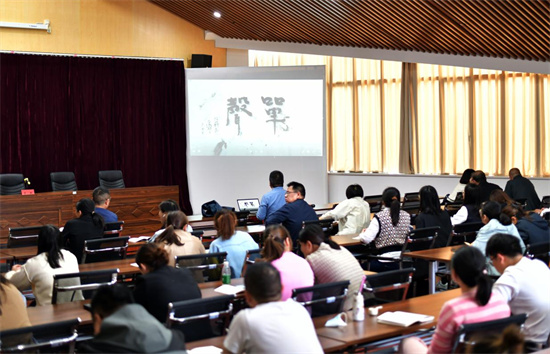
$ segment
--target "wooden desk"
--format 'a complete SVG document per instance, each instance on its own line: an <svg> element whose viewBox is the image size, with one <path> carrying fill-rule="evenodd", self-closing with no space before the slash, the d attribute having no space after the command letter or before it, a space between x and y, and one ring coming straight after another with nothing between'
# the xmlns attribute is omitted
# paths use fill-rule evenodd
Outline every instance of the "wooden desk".
<svg viewBox="0 0 550 354"><path fill-rule="evenodd" d="M429 261L429 293L434 295L435 291L435 285L437 266L437 262L444 262L449 263L454 253L460 246L450 246L446 247L432 249L412 252L406 254L407 257L422 259Z"/></svg>
<svg viewBox="0 0 550 354"><path fill-rule="evenodd" d="M358 239L353 239L359 235L357 234L351 234L349 235L339 235L331 236L331 239L339 245L344 247L361 245L362 244L360 240Z"/></svg>
<svg viewBox="0 0 550 354"><path fill-rule="evenodd" d="M49 192L26 196L16 195L0 196L0 208L2 212L0 216L0 244L6 244L10 227L18 227L51 224L61 227L69 220L74 218L74 209L77 201L83 198L92 198L92 190L79 190L74 194L70 192ZM115 189L110 190L111 197L110 210L116 213L119 219L125 221L123 235L151 235L161 226L158 217L158 206L161 201L168 199L179 200L179 186L150 186L133 188Z"/></svg>
<svg viewBox="0 0 550 354"><path fill-rule="evenodd" d="M391 311L404 311L434 316L434 322L427 323L405 327L395 326L378 323L376 317L372 317L366 314L365 321L359 322L353 321L352 311L348 311L348 326L339 328L332 328L324 327L327 320L334 317L333 315L319 317L314 319L314 323L318 336L345 342L346 347L392 337L416 331L422 328L428 328L434 326L438 320L440 309L445 302L451 299L458 297L461 293L460 288L448 291L414 298L407 300L384 305L380 313Z"/></svg>

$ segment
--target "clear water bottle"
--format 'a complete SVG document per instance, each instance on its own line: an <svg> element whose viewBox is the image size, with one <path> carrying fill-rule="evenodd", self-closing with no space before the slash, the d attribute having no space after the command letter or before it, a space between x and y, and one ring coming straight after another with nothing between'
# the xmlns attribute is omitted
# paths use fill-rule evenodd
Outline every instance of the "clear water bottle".
<svg viewBox="0 0 550 354"><path fill-rule="evenodd" d="M231 269L228 260L225 260L223 265L222 272L222 283L225 284L230 284L231 282Z"/></svg>
<svg viewBox="0 0 550 354"><path fill-rule="evenodd" d="M364 321L365 317L364 304L364 298L360 290L356 295L353 310L353 320L356 321Z"/></svg>

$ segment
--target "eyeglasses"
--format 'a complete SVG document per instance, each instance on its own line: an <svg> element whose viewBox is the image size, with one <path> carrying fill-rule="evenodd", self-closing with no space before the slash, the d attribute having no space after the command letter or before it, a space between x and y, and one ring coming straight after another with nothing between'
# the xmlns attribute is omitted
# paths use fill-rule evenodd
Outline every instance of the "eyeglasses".
<svg viewBox="0 0 550 354"><path fill-rule="evenodd" d="M293 194L294 193L298 193L295 191L287 191L286 190L285 195Z"/></svg>

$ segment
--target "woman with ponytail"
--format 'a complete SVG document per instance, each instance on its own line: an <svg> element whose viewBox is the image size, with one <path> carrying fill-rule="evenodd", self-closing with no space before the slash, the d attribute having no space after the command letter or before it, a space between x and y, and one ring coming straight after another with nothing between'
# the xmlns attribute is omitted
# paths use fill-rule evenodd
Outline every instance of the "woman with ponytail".
<svg viewBox="0 0 550 354"><path fill-rule="evenodd" d="M349 280L348 296L344 305L344 310L350 310L356 295L360 289L364 274L362 269L356 258L346 249L338 245L327 236L319 225L312 224L307 226L301 230L298 238L301 250L312 269L315 277L315 284L319 284Z"/></svg>
<svg viewBox="0 0 550 354"><path fill-rule="evenodd" d="M86 240L102 238L104 234L104 220L99 214L95 213L95 204L90 198L82 198L76 204L75 219L69 220L65 225L61 234L63 245L65 245L69 251L75 255L80 264L84 248L84 243Z"/></svg>
<svg viewBox="0 0 550 354"><path fill-rule="evenodd" d="M463 324L476 323L510 317L510 309L506 300L496 293L492 293L492 279L485 274L486 264L484 255L477 249L473 247L462 247L456 251L451 260L451 278L459 285L462 292L460 296L445 303L441 310L438 323L429 348L425 345L423 341L416 337L407 338L402 342L401 349L402 353L451 353L458 329Z"/></svg>
<svg viewBox="0 0 550 354"><path fill-rule="evenodd" d="M168 310L168 303L173 302L201 298L201 292L190 270L183 268L176 268L168 266L168 255L166 251L155 243L149 243L142 246L139 250L136 256L136 261L143 276L137 278L134 294L136 302L142 305L148 312L162 323L166 321Z"/></svg>
<svg viewBox="0 0 550 354"><path fill-rule="evenodd" d="M281 300L285 301L291 297L293 289L312 286L314 283L314 274L308 262L303 258L292 252L293 248L293 243L288 231L284 226L277 224L268 226L264 233L264 246L261 252L262 260L270 262L280 272L282 287L282 295Z"/></svg>

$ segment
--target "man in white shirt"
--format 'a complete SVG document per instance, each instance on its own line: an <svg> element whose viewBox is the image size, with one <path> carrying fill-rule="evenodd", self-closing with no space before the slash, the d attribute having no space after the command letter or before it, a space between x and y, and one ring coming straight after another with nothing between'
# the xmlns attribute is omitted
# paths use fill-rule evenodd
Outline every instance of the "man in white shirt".
<svg viewBox="0 0 550 354"><path fill-rule="evenodd" d="M245 299L251 308L242 310L234 317L229 328L229 332L224 342L225 349L232 353L322 353L323 351L316 334L310 315L304 307L291 299L284 301L280 301L282 288L279 271L269 263L263 262L248 266L245 278Z"/></svg>
<svg viewBox="0 0 550 354"><path fill-rule="evenodd" d="M523 256L521 247L518 238L507 234L498 233L491 237L486 246L486 256L489 257L495 268L502 274L494 284L493 291L499 293L508 301L513 314L527 313L527 317L524 330L526 342L526 350L540 350L546 347L550 332L550 268L538 259L533 260Z"/></svg>
<svg viewBox="0 0 550 354"><path fill-rule="evenodd" d="M359 234L363 229L368 227L370 223L370 208L368 203L363 198L364 193L362 187L357 184L352 184L346 188L346 196L348 199L343 201L337 205L334 209L327 212L320 217L320 219L327 219L332 218L339 222L339 231L337 235Z"/></svg>

